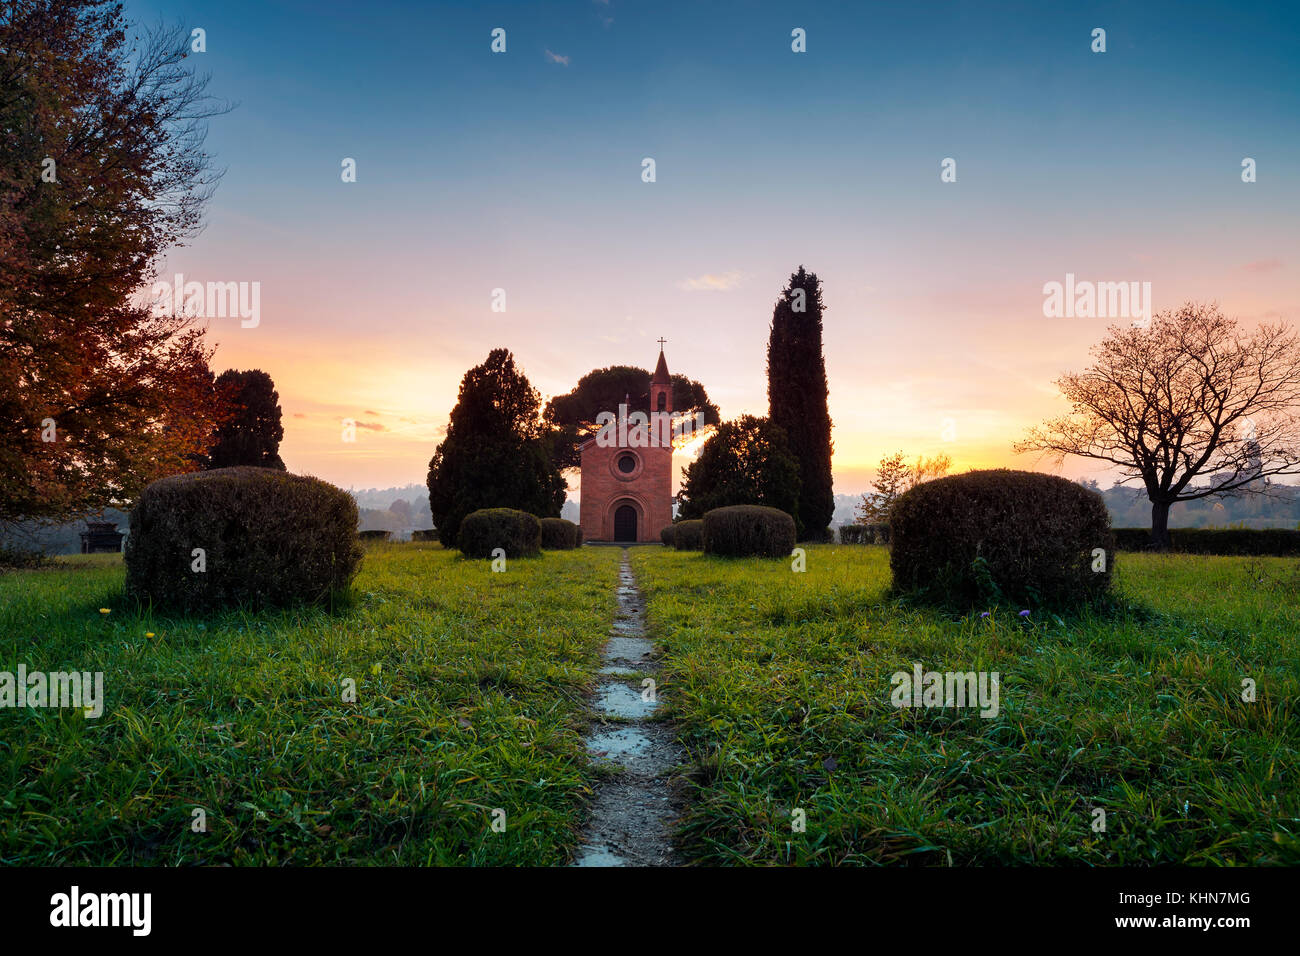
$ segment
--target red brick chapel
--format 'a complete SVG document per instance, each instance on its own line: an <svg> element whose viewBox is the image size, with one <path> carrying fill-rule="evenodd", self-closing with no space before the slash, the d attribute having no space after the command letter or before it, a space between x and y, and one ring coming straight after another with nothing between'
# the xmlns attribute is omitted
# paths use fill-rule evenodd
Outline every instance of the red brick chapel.
<svg viewBox="0 0 1300 956"><path fill-rule="evenodd" d="M627 410L627 405L610 414L601 432L581 445L580 522L584 541L615 542L659 542L661 529L672 523L672 386L662 346L650 386L650 416Z"/></svg>

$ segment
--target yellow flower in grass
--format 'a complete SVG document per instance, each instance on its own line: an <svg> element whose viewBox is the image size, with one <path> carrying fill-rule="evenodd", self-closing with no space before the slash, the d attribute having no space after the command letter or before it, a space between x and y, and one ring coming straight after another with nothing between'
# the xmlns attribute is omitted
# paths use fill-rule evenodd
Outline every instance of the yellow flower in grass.
<svg viewBox="0 0 1300 956"><path fill-rule="evenodd" d="M112 610L108 608L100 608L99 611L102 615L108 615Z"/></svg>
<svg viewBox="0 0 1300 956"><path fill-rule="evenodd" d="M155 636L154 632L145 632L145 637L148 638L154 638Z"/></svg>

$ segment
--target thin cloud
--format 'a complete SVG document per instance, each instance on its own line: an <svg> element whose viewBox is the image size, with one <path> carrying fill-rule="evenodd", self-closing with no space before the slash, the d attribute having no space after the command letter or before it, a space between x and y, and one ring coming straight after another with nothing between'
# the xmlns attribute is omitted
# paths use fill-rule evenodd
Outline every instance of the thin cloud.
<svg viewBox="0 0 1300 956"><path fill-rule="evenodd" d="M1246 272L1259 274L1272 272L1281 269L1283 265L1280 259L1273 258L1253 261L1245 264L1241 267Z"/></svg>
<svg viewBox="0 0 1300 956"><path fill-rule="evenodd" d="M358 421L354 423L357 428L379 432L388 430L382 423L374 422L370 422Z"/></svg>
<svg viewBox="0 0 1300 956"><path fill-rule="evenodd" d="M571 58L567 55L563 55L557 54L546 48L545 55L550 62L559 64L567 67L570 63Z"/></svg>
<svg viewBox="0 0 1300 956"><path fill-rule="evenodd" d="M685 291L729 291L739 286L744 278L744 274L738 271L731 271L720 274L706 274L698 277L688 278L677 283L677 287Z"/></svg>

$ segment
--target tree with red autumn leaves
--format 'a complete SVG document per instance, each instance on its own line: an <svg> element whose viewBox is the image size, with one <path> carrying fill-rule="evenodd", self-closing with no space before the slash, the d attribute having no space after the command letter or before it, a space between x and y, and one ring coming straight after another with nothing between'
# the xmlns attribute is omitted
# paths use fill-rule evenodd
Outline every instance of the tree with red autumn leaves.
<svg viewBox="0 0 1300 956"><path fill-rule="evenodd" d="M193 469L212 441L220 411L202 332L185 316L158 315L138 294L156 278L160 257L199 227L202 208L218 177L204 148L205 120L227 108L207 96L205 79L188 68L189 32L161 27L132 38L120 4L97 0L1 0L0 5L0 434L0 522L31 518L64 518L131 499L145 484L163 475Z"/></svg>

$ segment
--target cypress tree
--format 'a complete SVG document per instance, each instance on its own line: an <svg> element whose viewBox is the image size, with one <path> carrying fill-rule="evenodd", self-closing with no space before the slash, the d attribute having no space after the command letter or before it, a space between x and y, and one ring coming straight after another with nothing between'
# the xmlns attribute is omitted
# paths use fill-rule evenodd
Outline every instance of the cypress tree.
<svg viewBox="0 0 1300 956"><path fill-rule="evenodd" d="M461 520L467 513L483 508L510 507L543 517L558 516L566 496L565 482L551 459L551 450L540 420L541 396L517 367L509 350L500 347L491 351L485 363L466 372L444 439L437 447L430 463L428 482L431 515L443 546L454 547Z"/></svg>
<svg viewBox="0 0 1300 956"><path fill-rule="evenodd" d="M830 522L834 508L831 468L832 446L827 383L822 345L823 307L820 283L815 273L807 272L801 264L776 303L771 324L767 358L769 419L786 432L791 452L799 465L800 491L795 518L800 540L819 539Z"/></svg>

